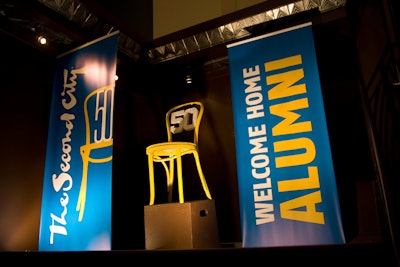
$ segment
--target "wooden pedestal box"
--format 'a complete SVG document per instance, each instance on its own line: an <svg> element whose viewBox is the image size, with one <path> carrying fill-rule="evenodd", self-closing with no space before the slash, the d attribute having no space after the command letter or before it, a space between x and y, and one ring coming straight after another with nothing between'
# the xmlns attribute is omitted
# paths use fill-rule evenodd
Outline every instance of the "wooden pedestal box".
<svg viewBox="0 0 400 267"><path fill-rule="evenodd" d="M196 201L191 201L183 203L168 203L144 206L145 234L145 243L146 249L182 249L205 248L214 248L219 247L219 237L214 200L200 200Z"/></svg>

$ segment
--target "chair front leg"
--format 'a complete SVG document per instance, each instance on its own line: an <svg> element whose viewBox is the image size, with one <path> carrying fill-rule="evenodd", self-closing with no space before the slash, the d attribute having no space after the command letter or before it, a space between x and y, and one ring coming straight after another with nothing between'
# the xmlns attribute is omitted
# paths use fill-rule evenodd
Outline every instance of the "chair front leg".
<svg viewBox="0 0 400 267"><path fill-rule="evenodd" d="M204 176L200 162L199 156L196 150L195 152L193 152L197 168L198 172L201 182L204 191L208 199L212 200L211 194L209 190L208 186L206 182L205 176Z"/></svg>
<svg viewBox="0 0 400 267"><path fill-rule="evenodd" d="M150 194L150 198L149 205L153 205L154 204L155 194L154 175L153 155L148 155L148 164L149 176Z"/></svg>

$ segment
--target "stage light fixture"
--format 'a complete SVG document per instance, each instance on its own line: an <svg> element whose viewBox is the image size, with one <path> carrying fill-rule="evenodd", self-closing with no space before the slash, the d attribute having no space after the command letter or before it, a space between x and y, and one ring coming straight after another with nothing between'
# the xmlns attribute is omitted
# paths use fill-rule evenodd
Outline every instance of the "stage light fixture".
<svg viewBox="0 0 400 267"><path fill-rule="evenodd" d="M192 78L191 74L187 74L186 77L186 82L187 84L191 84L192 82Z"/></svg>
<svg viewBox="0 0 400 267"><path fill-rule="evenodd" d="M42 36L39 36L37 39L39 43L39 44L44 45L48 42L47 41L46 37Z"/></svg>

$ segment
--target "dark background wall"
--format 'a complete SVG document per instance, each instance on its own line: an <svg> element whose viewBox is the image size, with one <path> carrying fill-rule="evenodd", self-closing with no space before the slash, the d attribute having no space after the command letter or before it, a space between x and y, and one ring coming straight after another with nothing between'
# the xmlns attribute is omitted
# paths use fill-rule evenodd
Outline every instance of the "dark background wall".
<svg viewBox="0 0 400 267"><path fill-rule="evenodd" d="M0 250L33 250L37 248L42 185L44 174L44 165L52 84L53 75L52 71L55 62L53 58L49 58L28 46L1 33L0 42L3 47L0 51L0 90L2 94L0 101L0 119L1 123L0 144L1 149L0 172Z"/></svg>

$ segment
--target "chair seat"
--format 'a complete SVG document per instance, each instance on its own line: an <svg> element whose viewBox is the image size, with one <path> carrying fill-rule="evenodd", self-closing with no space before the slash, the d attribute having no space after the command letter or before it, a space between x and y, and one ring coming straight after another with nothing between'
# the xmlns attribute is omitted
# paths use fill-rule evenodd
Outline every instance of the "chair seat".
<svg viewBox="0 0 400 267"><path fill-rule="evenodd" d="M171 156L175 156L179 151L179 154L183 155L189 153L193 153L193 151L197 151L197 145L191 142L162 142L164 143L159 143L151 145L146 148L146 154L156 156L166 157Z"/></svg>

